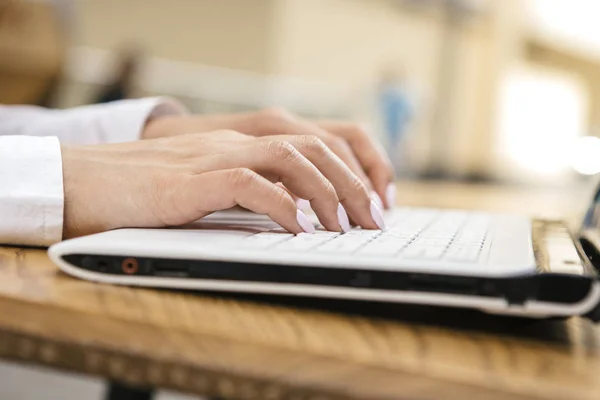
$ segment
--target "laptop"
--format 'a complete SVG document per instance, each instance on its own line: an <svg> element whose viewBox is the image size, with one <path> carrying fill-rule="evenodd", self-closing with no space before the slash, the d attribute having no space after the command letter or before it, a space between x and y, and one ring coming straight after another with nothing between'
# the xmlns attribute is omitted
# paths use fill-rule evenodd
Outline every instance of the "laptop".
<svg viewBox="0 0 600 400"><path fill-rule="evenodd" d="M526 216L475 211L398 207L386 213L386 231L356 228L345 234L326 232L312 215L317 233L295 235L288 233L265 216L239 210L217 212L193 224L171 229L121 229L65 241L49 247L49 255L62 271L75 277L100 283L147 287L353 300L415 304L476 309L491 313L530 317L554 317L585 316L595 321L600 319L600 283L593 263L600 260L600 191L597 191L579 232L573 235L563 222L530 218Z"/></svg>

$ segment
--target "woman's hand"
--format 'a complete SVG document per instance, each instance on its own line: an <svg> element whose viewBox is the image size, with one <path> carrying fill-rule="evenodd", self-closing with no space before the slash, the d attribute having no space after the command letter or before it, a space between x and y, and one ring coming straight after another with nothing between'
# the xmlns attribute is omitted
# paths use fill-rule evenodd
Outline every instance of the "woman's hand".
<svg viewBox="0 0 600 400"><path fill-rule="evenodd" d="M216 131L208 133L183 135L128 143L63 148L63 168L65 200L64 234L66 238L126 227L159 227L180 225L192 222L213 212L239 205L257 213L266 214L283 227L293 233L312 232L314 228L306 217L297 207L289 193L275 183L281 182L293 195L309 200L323 227L332 231L345 231L350 229L347 212L355 222L365 228L372 229L384 228L383 218L380 210L371 199L366 185L316 136L269 136L257 138L232 131Z"/></svg>
<svg viewBox="0 0 600 400"><path fill-rule="evenodd" d="M149 122L144 133L144 138L151 138L171 136L192 132L212 131L220 129L232 129L250 135L258 137L275 135L314 136L318 138L333 151L368 188L377 194L376 200L387 208L394 207L396 191L393 182L393 169L385 153L366 132L361 126L349 122L331 121L309 122L293 115L285 110L274 108L257 112L226 115L212 115L178 116L159 118Z"/></svg>

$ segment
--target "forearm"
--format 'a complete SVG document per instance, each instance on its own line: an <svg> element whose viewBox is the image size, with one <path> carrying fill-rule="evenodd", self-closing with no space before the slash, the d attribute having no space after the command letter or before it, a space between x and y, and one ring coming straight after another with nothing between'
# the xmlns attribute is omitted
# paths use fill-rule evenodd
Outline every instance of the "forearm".
<svg viewBox="0 0 600 400"><path fill-rule="evenodd" d="M157 98L118 102L107 105L89 106L65 110L53 110L28 106L0 106L0 244L46 246L62 240L63 234L65 197L63 181L63 163L60 144L91 144L135 141L140 138L147 121L166 115L185 112L182 108L170 100Z"/></svg>

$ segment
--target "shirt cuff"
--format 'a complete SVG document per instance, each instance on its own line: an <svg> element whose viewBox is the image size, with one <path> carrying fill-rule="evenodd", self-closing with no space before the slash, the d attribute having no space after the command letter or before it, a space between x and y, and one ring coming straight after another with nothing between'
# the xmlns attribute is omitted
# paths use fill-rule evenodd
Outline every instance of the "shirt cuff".
<svg viewBox="0 0 600 400"><path fill-rule="evenodd" d="M62 240L64 199L61 150L58 139L53 137L0 136L0 216L0 243L17 245L48 246Z"/></svg>
<svg viewBox="0 0 600 400"><path fill-rule="evenodd" d="M140 139L145 126L150 119L170 115L178 115L187 113L185 108L178 102L168 97L157 97L151 98L124 100L106 104L106 108L103 111L104 115L99 121L104 136L102 142L107 143L130 142Z"/></svg>

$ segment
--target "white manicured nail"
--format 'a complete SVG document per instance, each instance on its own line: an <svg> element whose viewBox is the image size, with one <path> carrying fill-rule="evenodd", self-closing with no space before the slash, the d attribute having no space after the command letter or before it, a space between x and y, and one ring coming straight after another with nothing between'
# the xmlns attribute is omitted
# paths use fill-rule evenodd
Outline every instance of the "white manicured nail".
<svg viewBox="0 0 600 400"><path fill-rule="evenodd" d="M386 228L382 212L381 210L374 201L371 201L370 208L371 215L373 219L377 225L381 230L385 230Z"/></svg>
<svg viewBox="0 0 600 400"><path fill-rule="evenodd" d="M349 232L351 229L348 216L344 208L341 204L338 204L337 215L338 221L340 225L343 232Z"/></svg>
<svg viewBox="0 0 600 400"><path fill-rule="evenodd" d="M299 197L296 201L296 202L298 209L303 210L310 210L311 208L310 202L308 200L300 198Z"/></svg>
<svg viewBox="0 0 600 400"><path fill-rule="evenodd" d="M379 206L381 210L382 208L383 210L384 206L380 196L375 192L372 192L371 195L372 200L374 200L378 206Z"/></svg>
<svg viewBox="0 0 600 400"><path fill-rule="evenodd" d="M301 228L307 233L313 233L316 231L315 230L314 226L306 215L301 210L297 210L297 221Z"/></svg>
<svg viewBox="0 0 600 400"><path fill-rule="evenodd" d="M391 183L387 186L386 191L386 198L389 210L390 209L396 206L396 195L397 191L396 190L396 185L393 183Z"/></svg>

